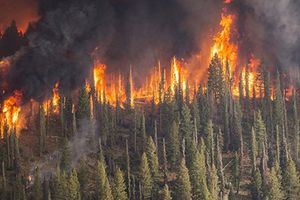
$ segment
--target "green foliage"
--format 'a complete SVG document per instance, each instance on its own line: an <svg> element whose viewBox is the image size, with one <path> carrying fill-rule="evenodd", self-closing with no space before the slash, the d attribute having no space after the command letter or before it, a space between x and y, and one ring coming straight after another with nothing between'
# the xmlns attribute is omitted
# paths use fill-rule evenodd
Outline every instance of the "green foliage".
<svg viewBox="0 0 300 200"><path fill-rule="evenodd" d="M127 200L128 198L126 191L126 187L125 182L122 171L121 172L120 168L117 168L116 173L115 171L114 184L114 199L117 200Z"/></svg>
<svg viewBox="0 0 300 200"><path fill-rule="evenodd" d="M106 166L104 162L105 161L98 161L97 164L97 186L96 190L97 198L99 200L112 200L113 198L112 192L108 177L106 171Z"/></svg>
<svg viewBox="0 0 300 200"><path fill-rule="evenodd" d="M268 199L277 200L283 200L284 198L284 192L283 192L280 180L278 177L277 173L274 167L272 167L271 171L268 175L267 179L268 183L268 190L266 196Z"/></svg>
<svg viewBox="0 0 300 200"><path fill-rule="evenodd" d="M174 122L173 120L172 125L170 132L170 137L168 139L169 143L168 147L169 151L168 156L169 154L169 159L174 166L178 162L180 154L180 149L179 132L179 127L175 120Z"/></svg>
<svg viewBox="0 0 300 200"><path fill-rule="evenodd" d="M140 170L140 183L141 183L143 199L150 199L151 197L153 186L153 180L150 168L148 162L147 157L145 153L144 152L141 159Z"/></svg>
<svg viewBox="0 0 300 200"><path fill-rule="evenodd" d="M69 143L67 139L65 139L64 142L62 152L60 163L60 169L63 171L69 171L71 168L71 156L70 147Z"/></svg>
<svg viewBox="0 0 300 200"><path fill-rule="evenodd" d="M294 200L299 199L300 191L300 180L299 173L297 172L295 164L292 159L289 159L287 163L287 166L283 175L283 187L285 191L286 197L286 198L290 200Z"/></svg>
<svg viewBox="0 0 300 200"><path fill-rule="evenodd" d="M90 118L90 101L89 96L87 92L85 87L82 87L80 90L78 100L78 104L76 113L77 121L80 122L82 120L89 120Z"/></svg>
<svg viewBox="0 0 300 200"><path fill-rule="evenodd" d="M177 176L176 185L176 199L181 200L191 200L192 198L192 191L191 184L189 176L189 172L186 166L185 161L183 158L180 164L179 169Z"/></svg>
<svg viewBox="0 0 300 200"><path fill-rule="evenodd" d="M192 185L194 197L192 198L197 199L209 200L210 198L210 196L209 191L207 187L206 172L205 160L204 149L202 149L196 153L195 158L193 161L190 173L190 178Z"/></svg>
<svg viewBox="0 0 300 200"><path fill-rule="evenodd" d="M78 179L77 173L75 169L74 168L71 172L70 177L69 175L68 186L68 194L69 200L79 200L81 199L80 190L80 185Z"/></svg>
<svg viewBox="0 0 300 200"><path fill-rule="evenodd" d="M166 184L163 189L162 194L161 200L172 200L171 193L167 184Z"/></svg>

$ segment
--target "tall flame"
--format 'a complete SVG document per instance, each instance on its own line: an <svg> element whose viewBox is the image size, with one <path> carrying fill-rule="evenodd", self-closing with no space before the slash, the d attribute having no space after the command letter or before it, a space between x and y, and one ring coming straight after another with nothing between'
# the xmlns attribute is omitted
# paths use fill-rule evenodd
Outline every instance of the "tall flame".
<svg viewBox="0 0 300 200"><path fill-rule="evenodd" d="M220 26L221 24L222 29L214 38L214 43L211 49L211 59L216 53L221 60L221 61L224 67L228 64L228 65L230 72L234 72L237 64L237 52L238 48L237 45L231 42L232 27L234 19L234 15L226 15L222 14L221 19Z"/></svg>
<svg viewBox="0 0 300 200"><path fill-rule="evenodd" d="M22 93L18 91L15 91L13 95L9 97L4 101L2 109L2 125L6 124L8 126L9 130L15 129L17 125L19 117L19 114L21 110L20 104L21 104Z"/></svg>

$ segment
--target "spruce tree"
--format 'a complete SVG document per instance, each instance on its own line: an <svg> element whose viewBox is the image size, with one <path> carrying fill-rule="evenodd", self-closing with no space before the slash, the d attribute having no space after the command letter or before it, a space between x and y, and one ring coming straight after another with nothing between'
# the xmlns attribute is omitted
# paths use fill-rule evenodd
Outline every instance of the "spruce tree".
<svg viewBox="0 0 300 200"><path fill-rule="evenodd" d="M214 162L215 155L215 151L214 134L213 125L212 120L209 120L206 126L205 130L205 134L206 138L205 142L207 150L209 153L210 158L209 159L209 163L211 166Z"/></svg>
<svg viewBox="0 0 300 200"><path fill-rule="evenodd" d="M291 159L289 159L287 163L287 166L283 175L283 187L285 191L286 197L286 199L292 200L296 200L299 199L300 191L300 179L299 174L297 171L294 161Z"/></svg>
<svg viewBox="0 0 300 200"><path fill-rule="evenodd" d="M150 199L151 197L153 186L153 179L152 177L150 168L148 162L147 157L145 153L144 152L141 159L140 170L140 181L142 189L142 195L144 200Z"/></svg>
<svg viewBox="0 0 300 200"><path fill-rule="evenodd" d="M265 125L261 115L260 111L258 111L255 116L254 124L254 128L256 136L256 138L258 146L257 145L258 153L261 155L263 149L263 145L266 145L267 139L267 135Z"/></svg>
<svg viewBox="0 0 300 200"><path fill-rule="evenodd" d="M171 193L167 184L166 184L163 189L162 194L161 200L172 200Z"/></svg>
<svg viewBox="0 0 300 200"><path fill-rule="evenodd" d="M98 161L97 164L97 186L96 190L97 198L99 200L112 200L113 198L112 192L108 177L107 178L106 168L106 164L103 162L105 161Z"/></svg>
<svg viewBox="0 0 300 200"><path fill-rule="evenodd" d="M89 191L88 186L89 186L90 174L88 168L87 162L87 158L85 156L81 158L79 162L78 176L78 180L80 184L80 190L82 199L88 199L88 195Z"/></svg>
<svg viewBox="0 0 300 200"><path fill-rule="evenodd" d="M209 175L209 182L208 180L209 184L210 194L211 200L218 200L219 198L219 192L220 190L218 184L218 182L219 178L218 180L217 170L214 164L214 162L211 167L211 169Z"/></svg>
<svg viewBox="0 0 300 200"><path fill-rule="evenodd" d="M79 200L81 199L80 190L80 185L78 179L77 173L75 169L74 168L71 172L68 182L68 196L69 198L67 199L74 200Z"/></svg>
<svg viewBox="0 0 300 200"><path fill-rule="evenodd" d="M71 155L69 143L67 139L64 139L62 153L60 161L60 169L63 171L69 171L71 168Z"/></svg>
<svg viewBox="0 0 300 200"><path fill-rule="evenodd" d="M149 163L150 168L154 183L156 185L159 180L159 165L158 161L157 150L155 145L151 136L149 136L148 139L146 148L146 152Z"/></svg>
<svg viewBox="0 0 300 200"><path fill-rule="evenodd" d="M115 173L114 182L114 199L117 200L127 200L128 198L126 191L126 187L124 177L122 171L118 167L116 171Z"/></svg>
<svg viewBox="0 0 300 200"><path fill-rule="evenodd" d="M224 80L223 69L222 64L217 54L215 54L210 63L208 71L208 91L210 95L212 95L216 103L220 103L222 96L223 98L224 92Z"/></svg>
<svg viewBox="0 0 300 200"><path fill-rule="evenodd" d="M178 125L175 120L172 123L172 125L170 131L170 135L168 139L169 143L169 159L171 162L174 167L176 163L178 163L179 158L180 154L180 146L179 133L179 129Z"/></svg>
<svg viewBox="0 0 300 200"><path fill-rule="evenodd" d="M192 163L192 165L190 173L190 179L192 184L193 192L194 195L193 196L194 199L198 199L209 200L210 198L209 192L207 187L206 172L205 160L204 147L200 147L200 151L197 151L195 158Z"/></svg>
<svg viewBox="0 0 300 200"><path fill-rule="evenodd" d="M179 170L177 175L176 186L176 199L181 200L191 200L192 198L192 190L189 176L189 172L186 166L185 161L183 158L182 161L180 163Z"/></svg>
<svg viewBox="0 0 300 200"><path fill-rule="evenodd" d="M266 195L267 195L266 197L271 200L283 200L284 198L284 193L281 186L281 183L277 175L277 173L274 167L273 166L269 174L268 175L267 180L268 178L268 190Z"/></svg>
<svg viewBox="0 0 300 200"><path fill-rule="evenodd" d="M76 113L77 121L80 122L82 121L80 120L89 120L90 118L90 101L89 96L87 92L85 87L82 87L80 90L78 100L78 104Z"/></svg>
<svg viewBox="0 0 300 200"><path fill-rule="evenodd" d="M181 116L181 124L180 129L182 137L184 137L189 143L192 140L193 124L191 120L191 116L189 107L185 104L186 105L183 105Z"/></svg>

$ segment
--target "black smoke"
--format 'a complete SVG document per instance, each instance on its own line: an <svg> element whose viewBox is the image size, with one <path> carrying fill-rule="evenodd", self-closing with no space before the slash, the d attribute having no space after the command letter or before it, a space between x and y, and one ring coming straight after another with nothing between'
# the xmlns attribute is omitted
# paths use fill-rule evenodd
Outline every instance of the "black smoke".
<svg viewBox="0 0 300 200"><path fill-rule="evenodd" d="M223 2L219 0L208 1L204 0L162 0L158 1L152 0L41 0L39 13L41 18L29 35L29 46L21 50L14 56L12 65L8 77L9 87L6 94L10 94L14 90L22 90L26 101L30 98L41 99L49 95L55 82L59 81L61 90L66 92L79 87L90 73L92 62L91 55L97 46L96 55L100 60L108 65L108 71L118 71L125 73L131 64L134 69L134 78L138 81L140 74L144 73L159 60L163 63L168 63L171 57L175 55L186 59L195 52L201 51L198 44L202 34L207 32L208 27L217 26Z"/></svg>
<svg viewBox="0 0 300 200"><path fill-rule="evenodd" d="M200 48L202 40L206 40L208 35L213 35L218 25L223 7L227 7L228 12L236 13L239 50L242 58L246 58L253 54L257 57L263 59L264 63L285 69L293 69L298 68L300 61L300 22L299 18L300 2L296 0L236 0L226 6L222 0L91 0L40 0L39 13L41 17L39 21L28 34L29 45L17 52L13 58L13 62L7 78L9 88L5 88L7 96L14 90L22 90L26 100L31 98L42 99L51 94L51 90L56 81L60 81L60 90L65 93L81 86L90 73L93 60L91 57L92 53L108 66L107 70L126 74L131 64L133 66L135 83L139 81L159 59L164 67L169 63L171 57L175 55L186 59L195 54L207 50Z"/></svg>

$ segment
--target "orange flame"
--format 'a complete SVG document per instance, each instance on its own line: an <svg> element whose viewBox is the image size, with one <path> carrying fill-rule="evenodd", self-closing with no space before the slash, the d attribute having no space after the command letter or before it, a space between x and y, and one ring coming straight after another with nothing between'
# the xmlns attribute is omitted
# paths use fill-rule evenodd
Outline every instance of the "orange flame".
<svg viewBox="0 0 300 200"><path fill-rule="evenodd" d="M22 93L18 91L15 91L13 95L9 97L4 101L2 109L2 125L7 124L9 130L15 129L17 125L19 117L19 114L21 110L20 104L21 104Z"/></svg>
<svg viewBox="0 0 300 200"><path fill-rule="evenodd" d="M222 14L221 19L220 25L222 26L222 30L214 37L214 44L211 49L211 53L210 57L213 58L213 57L216 53L221 60L221 61L224 67L228 64L229 70L230 72L234 72L237 64L237 52L238 48L237 45L232 43L231 40L232 24L233 26L234 16L232 15L228 15L226 16Z"/></svg>

